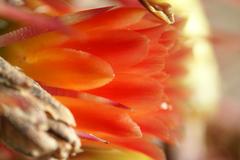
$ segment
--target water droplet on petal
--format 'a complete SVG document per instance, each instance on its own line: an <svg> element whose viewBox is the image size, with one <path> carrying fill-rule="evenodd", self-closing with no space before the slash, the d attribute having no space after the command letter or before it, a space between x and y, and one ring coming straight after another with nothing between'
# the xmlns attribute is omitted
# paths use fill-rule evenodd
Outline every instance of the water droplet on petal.
<svg viewBox="0 0 240 160"><path fill-rule="evenodd" d="M172 106L166 102L164 102L160 104L160 108L163 110L171 110Z"/></svg>

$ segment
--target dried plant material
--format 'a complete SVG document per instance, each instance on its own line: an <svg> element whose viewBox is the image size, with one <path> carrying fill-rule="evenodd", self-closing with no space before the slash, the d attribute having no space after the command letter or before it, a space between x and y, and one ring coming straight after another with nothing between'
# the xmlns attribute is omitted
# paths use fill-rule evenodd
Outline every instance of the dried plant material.
<svg viewBox="0 0 240 160"><path fill-rule="evenodd" d="M71 112L61 104L54 99L38 85L38 84L10 65L0 57L0 132L0 138L6 145L26 155L37 158L51 159L53 158L61 160L67 159L70 156L76 155L80 150L80 141L73 128L76 124Z"/></svg>
<svg viewBox="0 0 240 160"><path fill-rule="evenodd" d="M152 14L163 20L169 24L173 24L175 22L174 15L172 10L172 6L170 4L166 3L161 3L155 2L152 0L139 0L140 2L141 3L142 3L145 8L149 10Z"/></svg>

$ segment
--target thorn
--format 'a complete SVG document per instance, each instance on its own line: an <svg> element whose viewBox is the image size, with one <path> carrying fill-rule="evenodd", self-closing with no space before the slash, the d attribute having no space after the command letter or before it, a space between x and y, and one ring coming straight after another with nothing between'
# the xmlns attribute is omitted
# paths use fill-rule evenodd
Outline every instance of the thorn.
<svg viewBox="0 0 240 160"><path fill-rule="evenodd" d="M174 14L173 13L172 6L168 3L162 3L152 2L148 2L151 0L139 0L140 3L154 15L159 18L163 20L167 23L170 24L174 24L175 22Z"/></svg>
<svg viewBox="0 0 240 160"><path fill-rule="evenodd" d="M78 136L83 139L92 140L92 141L101 142L107 144L108 144L110 143L106 140L100 138L92 134L87 133L79 131L77 131Z"/></svg>

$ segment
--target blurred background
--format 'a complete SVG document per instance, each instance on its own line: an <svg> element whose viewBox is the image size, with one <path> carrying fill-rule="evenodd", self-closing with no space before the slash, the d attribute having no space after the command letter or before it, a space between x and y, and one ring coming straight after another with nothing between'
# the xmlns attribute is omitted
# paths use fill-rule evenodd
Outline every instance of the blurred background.
<svg viewBox="0 0 240 160"><path fill-rule="evenodd" d="M220 109L217 115L213 121L208 127L207 133L208 153L208 159L219 160L240 160L240 129L239 125L240 115L240 57L240 0L201 0L210 25L212 35L209 37L212 43L215 51L215 57L216 57L219 69L221 88Z"/></svg>
<svg viewBox="0 0 240 160"><path fill-rule="evenodd" d="M235 103L240 105L240 49L240 0L201 0L208 19L210 24L212 35L210 38L213 43L218 64L219 64L219 68L221 80L221 85L223 100L231 103Z"/></svg>

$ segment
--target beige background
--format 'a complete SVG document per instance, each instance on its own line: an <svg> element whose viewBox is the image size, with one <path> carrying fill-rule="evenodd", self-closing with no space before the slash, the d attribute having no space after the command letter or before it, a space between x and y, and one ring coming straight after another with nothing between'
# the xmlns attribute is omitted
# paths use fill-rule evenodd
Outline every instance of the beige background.
<svg viewBox="0 0 240 160"><path fill-rule="evenodd" d="M202 0L203 5L210 23L213 35L212 35L211 39L213 42L216 53L216 57L219 65L220 76L221 76L223 100L226 101L236 102L240 107L240 0Z"/></svg>

